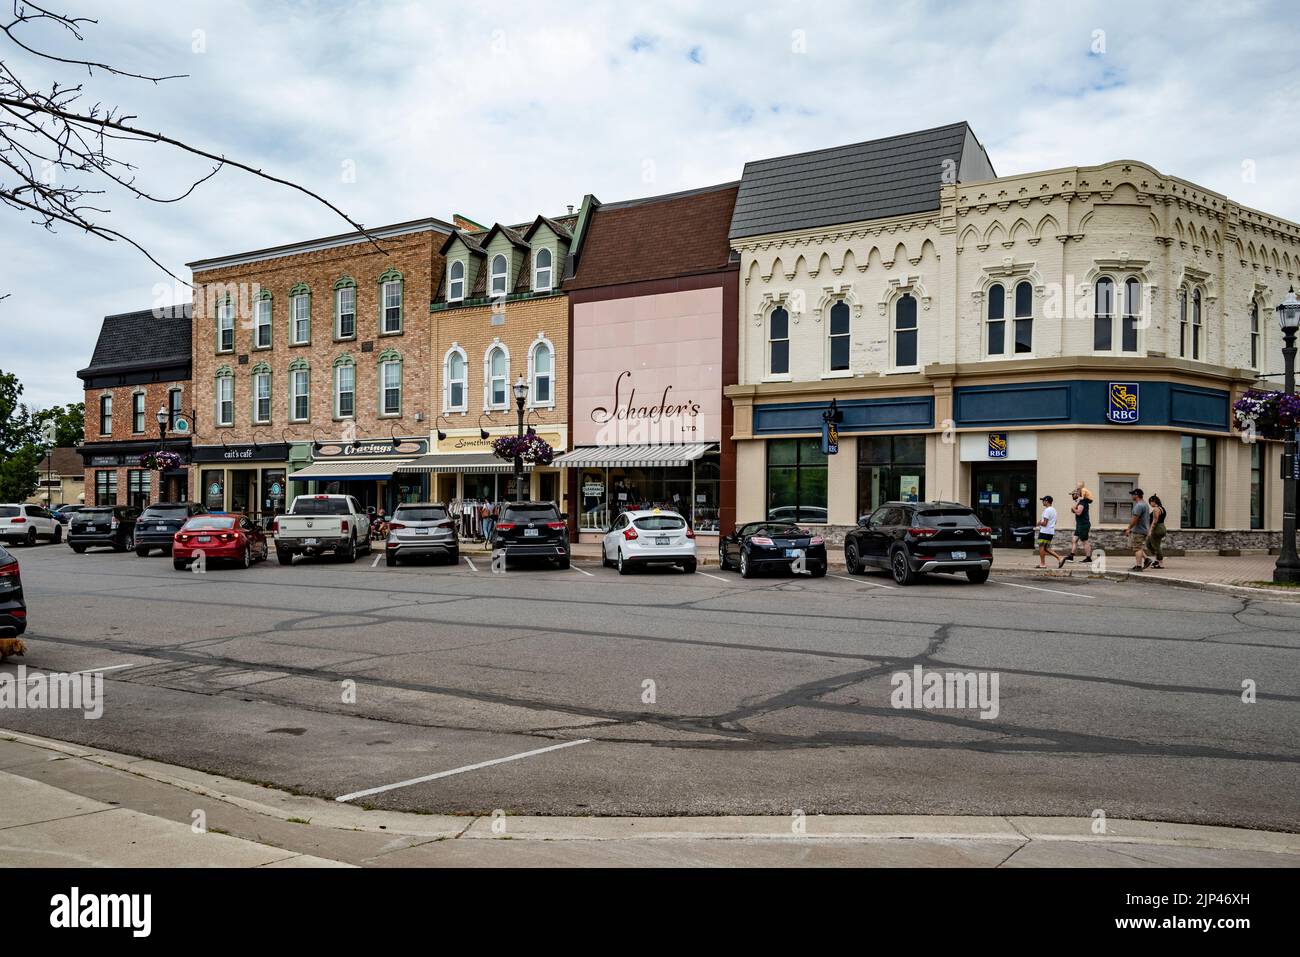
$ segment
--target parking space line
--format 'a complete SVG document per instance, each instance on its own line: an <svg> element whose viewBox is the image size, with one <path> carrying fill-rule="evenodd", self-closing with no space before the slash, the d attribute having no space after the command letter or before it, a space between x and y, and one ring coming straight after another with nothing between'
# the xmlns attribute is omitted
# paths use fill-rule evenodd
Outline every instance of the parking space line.
<svg viewBox="0 0 1300 957"><path fill-rule="evenodd" d="M857 584L866 585L873 587L882 588L893 590L896 586L887 585L880 583L868 581L863 579L837 575L830 575L830 577L852 582Z"/></svg>
<svg viewBox="0 0 1300 957"><path fill-rule="evenodd" d="M731 580L720 576L703 572L697 570L696 574L729 584Z"/></svg>
<svg viewBox="0 0 1300 957"><path fill-rule="evenodd" d="M990 580L993 584L1002 585L1009 587L1016 587L1072 597L1076 597L1091 600L1095 600L1100 596L1094 596L1074 593L1063 591L1001 581L994 581Z"/></svg>
<svg viewBox="0 0 1300 957"><path fill-rule="evenodd" d="M593 574L582 569L575 565L570 564L570 570L579 572L589 577L595 577Z"/></svg>
<svg viewBox="0 0 1300 957"><path fill-rule="evenodd" d="M477 572L477 568L471 558L467 556L462 556L467 564L468 564L472 571Z"/></svg>
<svg viewBox="0 0 1300 957"><path fill-rule="evenodd" d="M381 554L379 554L374 557L371 566L372 569L378 566L380 561L384 556Z"/></svg>
<svg viewBox="0 0 1300 957"><path fill-rule="evenodd" d="M396 789L427 782L474 770L480 769L583 744L590 743L592 739L578 739L513 755L481 762L392 784L364 790L334 798L336 802L346 802Z"/></svg>

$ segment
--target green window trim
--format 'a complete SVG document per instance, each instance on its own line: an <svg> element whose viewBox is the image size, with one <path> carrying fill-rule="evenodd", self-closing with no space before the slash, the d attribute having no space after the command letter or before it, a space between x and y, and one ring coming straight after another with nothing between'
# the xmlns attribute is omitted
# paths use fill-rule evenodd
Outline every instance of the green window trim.
<svg viewBox="0 0 1300 957"><path fill-rule="evenodd" d="M404 275L394 267L390 267L378 277L377 284L378 289L377 302L379 335L401 335L404 331ZM399 299L397 307L397 328L390 330L386 328L386 315L385 286L390 283L397 283Z"/></svg>
<svg viewBox="0 0 1300 957"><path fill-rule="evenodd" d="M235 325L234 302L231 294L227 293L216 301L216 354L228 354L235 352ZM223 328L223 312L228 306L230 310L230 322L231 344L229 348L222 348Z"/></svg>
<svg viewBox="0 0 1300 957"><path fill-rule="evenodd" d="M357 384L355 372L356 366L355 361L349 353L343 353L332 362L332 418L336 421L345 421L356 420L356 388ZM342 415L340 407L340 391L339 387L340 377L340 369L349 368L353 370L352 393L352 412L348 415Z"/></svg>
<svg viewBox="0 0 1300 957"><path fill-rule="evenodd" d="M289 294L288 320L289 324L289 346L297 346L310 345L311 341L312 309L312 294L309 286L304 282L298 282L291 287ZM307 334L305 338L300 340L295 336L295 329L297 321L296 310L296 301L304 296L307 302Z"/></svg>
<svg viewBox="0 0 1300 957"><path fill-rule="evenodd" d="M357 338L357 308L359 304L358 287L356 281L344 273L332 286L332 335L335 341L350 341ZM352 331L348 334L344 335L341 326L341 314L339 304L340 297L339 292L344 289L353 289L352 302Z"/></svg>
<svg viewBox="0 0 1300 957"><path fill-rule="evenodd" d="M387 349L378 356L376 367L377 393L377 415L381 418L399 418L403 415L404 405L404 363L400 353L393 349ZM385 412L385 391L384 373L385 367L390 364L396 364L398 368L397 397L397 410L393 412Z"/></svg>
<svg viewBox="0 0 1300 957"><path fill-rule="evenodd" d="M223 364L216 371L214 375L214 422L217 428L232 428L235 424L236 397L235 392L234 373L229 365ZM229 421L222 421L221 408L223 403L222 394L222 380L230 380L230 405L231 413Z"/></svg>
<svg viewBox="0 0 1300 957"><path fill-rule="evenodd" d="M273 419L273 401L274 393L272 368L263 360L252 367L249 378L252 421L255 425L263 425L270 424ZM262 375L266 375L268 380L268 397L269 401L268 414L266 418L260 418L258 414L258 377Z"/></svg>

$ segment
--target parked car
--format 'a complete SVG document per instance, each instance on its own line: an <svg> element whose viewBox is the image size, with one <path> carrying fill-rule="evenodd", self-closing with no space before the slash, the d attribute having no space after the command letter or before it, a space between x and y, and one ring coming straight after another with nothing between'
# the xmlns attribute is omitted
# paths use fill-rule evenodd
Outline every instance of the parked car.
<svg viewBox="0 0 1300 957"><path fill-rule="evenodd" d="M827 571L827 554L823 537L790 522L768 520L744 524L719 540L719 564L722 569L737 567L742 577L751 578L761 571L781 568L793 570L795 564L802 555L805 570L814 577L824 577Z"/></svg>
<svg viewBox="0 0 1300 957"><path fill-rule="evenodd" d="M858 526L847 533L844 545L846 568L849 574L858 574L872 567L888 570L899 585L911 585L921 575L932 572L947 573L964 572L972 583L983 583L988 579L992 561L992 532L969 506L951 502L887 502L859 520Z"/></svg>
<svg viewBox="0 0 1300 957"><path fill-rule="evenodd" d="M79 504L65 504L54 509L52 513L58 522L66 527L69 523L72 515L84 509L86 506Z"/></svg>
<svg viewBox="0 0 1300 957"><path fill-rule="evenodd" d="M23 634L27 625L27 612L24 599L18 560L0 545L0 634L17 635Z"/></svg>
<svg viewBox="0 0 1300 957"><path fill-rule="evenodd" d="M782 506L770 509L768 513L768 521L784 523L794 523L799 520L813 524L826 524L828 520L828 511L825 507L805 506Z"/></svg>
<svg viewBox="0 0 1300 957"><path fill-rule="evenodd" d="M276 554L280 564L291 564L295 555L319 555L330 551L339 560L350 562L355 561L359 548L364 555L371 552L370 519L353 496L319 494L295 497L287 513L276 517L270 528L275 537Z"/></svg>
<svg viewBox="0 0 1300 957"><path fill-rule="evenodd" d="M40 538L57 543L61 541L63 536L62 527L50 512L41 506L28 504L0 504L0 542L35 546Z"/></svg>
<svg viewBox="0 0 1300 957"><path fill-rule="evenodd" d="M445 505L429 503L404 503L398 505L388 522L388 530L385 540L385 563L388 568L397 565L400 559L416 556L434 556L447 559L451 564L459 564L459 541L457 528Z"/></svg>
<svg viewBox="0 0 1300 957"><path fill-rule="evenodd" d="M141 510L135 506L90 506L74 515L69 525L67 539L69 545L78 554L84 553L87 548L93 546L108 546L119 552L134 549L135 528Z"/></svg>
<svg viewBox="0 0 1300 957"><path fill-rule="evenodd" d="M135 554L140 557L146 557L152 549L158 548L166 555L172 554L175 535L190 517L207 513L207 509L199 503L189 502L174 503L156 503L145 508L138 519L135 532Z"/></svg>
<svg viewBox="0 0 1300 957"><path fill-rule="evenodd" d="M570 550L566 515L559 512L554 503L528 502L506 503L495 526L491 543L493 551L504 550L506 562L523 558L545 558L554 561L561 569L570 567Z"/></svg>
<svg viewBox="0 0 1300 957"><path fill-rule="evenodd" d="M620 514L602 540L601 550L602 566L616 566L620 574L627 574L636 565L672 564L694 574L697 564L695 534L683 516L673 511L654 509L629 511Z"/></svg>
<svg viewBox="0 0 1300 957"><path fill-rule="evenodd" d="M174 569L181 570L186 568L202 553L205 563L217 561L234 561L246 568L269 557L269 544L263 530L246 516L231 514L201 514L189 518L175 534L171 550Z"/></svg>

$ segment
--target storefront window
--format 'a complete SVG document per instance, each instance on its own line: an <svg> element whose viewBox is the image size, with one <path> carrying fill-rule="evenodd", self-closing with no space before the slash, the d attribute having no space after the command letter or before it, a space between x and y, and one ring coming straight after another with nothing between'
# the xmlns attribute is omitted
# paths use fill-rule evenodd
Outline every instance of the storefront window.
<svg viewBox="0 0 1300 957"><path fill-rule="evenodd" d="M223 470L203 470L202 475L202 500L204 505L208 510L216 512L224 511L224 502L225 480Z"/></svg>
<svg viewBox="0 0 1300 957"><path fill-rule="evenodd" d="M117 504L117 472L111 471L99 471L95 473L95 504L102 506Z"/></svg>
<svg viewBox="0 0 1300 957"><path fill-rule="evenodd" d="M1264 456L1264 447L1257 442L1251 445L1251 499L1250 528L1255 529L1264 529L1264 485L1263 478Z"/></svg>
<svg viewBox="0 0 1300 957"><path fill-rule="evenodd" d="M696 531L716 534L719 530L719 519L721 472L720 459L710 457L701 460L697 463L695 471L694 496L690 513L692 526Z"/></svg>
<svg viewBox="0 0 1300 957"><path fill-rule="evenodd" d="M285 469L264 469L262 473L262 512L273 515L284 513L285 508L286 489L287 485Z"/></svg>
<svg viewBox="0 0 1300 957"><path fill-rule="evenodd" d="M868 514L886 501L922 501L925 497L925 437L919 436L863 436L858 438L858 516Z"/></svg>
<svg viewBox="0 0 1300 957"><path fill-rule="evenodd" d="M819 439L778 439L767 442L767 519L825 524L828 520L827 489L827 458L821 451Z"/></svg>
<svg viewBox="0 0 1300 957"><path fill-rule="evenodd" d="M417 473L403 473L399 472L394 474L396 504L409 503L417 503L427 501L426 485L427 481L426 477Z"/></svg>
<svg viewBox="0 0 1300 957"><path fill-rule="evenodd" d="M128 505L135 507L144 508L150 503L151 487L151 473L146 470L134 470L128 470Z"/></svg>
<svg viewBox="0 0 1300 957"><path fill-rule="evenodd" d="M578 495L581 506L579 516L579 528L587 530L603 530L610 525L609 515L606 499L606 470L602 468L587 468L579 471Z"/></svg>
<svg viewBox="0 0 1300 957"><path fill-rule="evenodd" d="M1182 439L1181 490L1181 524L1183 528L1212 528L1214 521L1214 441L1207 437L1183 435Z"/></svg>

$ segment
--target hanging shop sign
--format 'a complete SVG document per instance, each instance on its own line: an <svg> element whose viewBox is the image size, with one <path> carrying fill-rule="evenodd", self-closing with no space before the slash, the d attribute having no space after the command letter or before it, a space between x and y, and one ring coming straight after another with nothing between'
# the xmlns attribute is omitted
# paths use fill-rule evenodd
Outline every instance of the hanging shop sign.
<svg viewBox="0 0 1300 957"><path fill-rule="evenodd" d="M398 438L396 444L392 439L360 440L354 443L350 442L324 443L319 449L314 451L314 458L318 461L322 459L408 457L426 454L429 450L429 440L425 438Z"/></svg>

